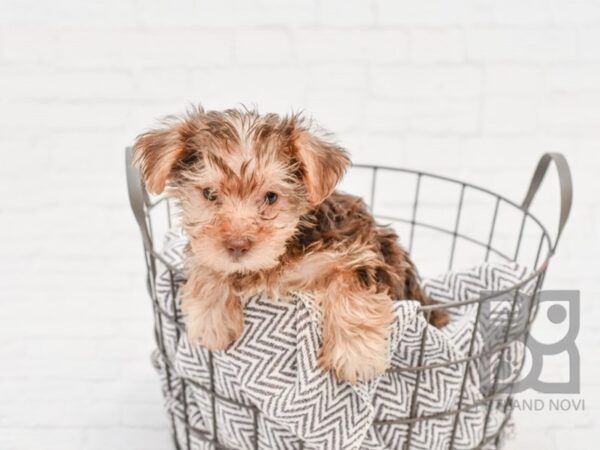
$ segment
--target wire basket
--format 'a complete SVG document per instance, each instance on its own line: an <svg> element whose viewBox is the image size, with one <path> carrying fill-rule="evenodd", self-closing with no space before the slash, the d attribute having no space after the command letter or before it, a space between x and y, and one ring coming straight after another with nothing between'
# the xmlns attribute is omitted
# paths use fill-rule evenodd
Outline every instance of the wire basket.
<svg viewBox="0 0 600 450"><path fill-rule="evenodd" d="M448 361L447 365L463 364L465 368L458 406L442 415L453 417L454 427L448 448L452 450L458 415L467 408L476 407L487 408L482 441L473 450L501 444L503 433L511 418L513 389L524 364L524 353L513 381L499 383L500 364L493 374L493 382L478 405L463 405L463 395L469 366L483 354L473 352L474 335L484 304L500 296L511 296L512 300L507 330L502 342L490 350L501 360L511 341L527 342L531 325L536 315L539 298L547 268L569 216L572 200L572 183L569 167L563 155L556 153L547 153L542 156L535 170L524 200L520 205L489 190L461 181L416 170L370 165L354 165L346 178L352 191L359 190L377 220L393 224L422 273L430 273L435 270L450 270L458 264L476 264L496 260L524 264L533 269L527 277L502 292L488 292L473 300L420 307L427 317L434 308L455 308L470 303L476 305L477 314L468 354L460 360ZM152 199L145 190L138 171L131 166L132 151L129 147L126 151L126 166L130 203L142 235L147 273L147 285L154 309L154 330L158 350L168 364L167 343L163 333L165 322L174 325L179 335L185 334L182 318L176 308L166 312L157 301L157 262L168 268L173 296L178 287L175 279L182 276L163 256L157 246L163 231L172 227L175 219L174 207L166 197ZM191 386L211 395L213 412L215 407L215 397L249 411L253 418L253 444L258 449L258 419L261 412L255 407L215 393L212 353L209 353L210 382L206 385L174 373L174 367L166 366L166 385L170 395L178 396L183 405L183 416L170 413L175 449L192 449L190 435L219 449L230 448L219 442L217 421L213 420L213 433L198 429L190 423L185 391ZM557 236L552 239L546 227L528 210L552 161L556 165L560 187L560 215ZM433 416L418 416L415 406L421 374L432 367L421 364L425 339L421 340L419 364L406 370L416 373L416 382L410 409L410 417L392 421L408 425L408 434L404 449L410 450L412 429L418 422L430 420ZM520 300L519 292L526 285L533 287L525 326L519 335L508 334L517 304ZM486 435L489 415L494 401L503 397L504 419L495 433ZM185 434L183 438L174 431L178 420L185 427ZM398 189L377 189L383 183ZM388 421L375 421L374 426L385 425ZM303 443L298 441L298 448L303 448ZM432 263L443 264L434 268Z"/></svg>

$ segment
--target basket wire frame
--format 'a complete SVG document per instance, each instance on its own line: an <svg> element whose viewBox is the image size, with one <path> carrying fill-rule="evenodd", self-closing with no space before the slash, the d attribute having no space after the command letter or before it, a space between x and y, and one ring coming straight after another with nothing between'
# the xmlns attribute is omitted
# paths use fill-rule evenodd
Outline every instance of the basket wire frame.
<svg viewBox="0 0 600 450"><path fill-rule="evenodd" d="M427 320L434 309L449 309L471 304L478 304L467 355L461 359L427 365L422 364L428 327L424 327L420 343L420 351L417 366L388 369L389 372L413 372L415 376L415 387L410 401L409 418L374 421L374 427L404 423L408 428L404 450L411 449L413 429L416 423L446 416L454 416L452 429L448 450L454 448L459 414L472 408L485 407L486 411L481 442L471 450L481 449L492 443L498 445L505 427L511 417L512 391L525 362L524 355L512 379L499 390L500 363L496 366L491 391L475 404L465 404L464 394L469 368L472 362L486 356L497 355L501 358L512 343L518 339L526 344L539 302L539 295L550 259L553 255L569 215L572 201L572 183L569 167L564 157L558 153L547 153L541 157L523 202L519 204L489 190L472 184L426 172L394 167L358 164L353 166L353 170L369 171L370 175L370 190L368 206L378 220L409 225L408 250L412 251L415 240L415 230L419 228L450 236L451 244L447 267L450 271L454 266L456 250L461 243L471 243L485 250L484 259L485 263L493 256L505 261L519 261L526 221L533 223L539 236L534 261L529 261L533 270L529 276L507 289L498 292L486 293L475 299L420 307ZM130 202L142 236L147 274L147 288L153 305L155 338L158 350L165 364L166 388L171 396L176 396L175 382L180 382L179 400L183 407L183 420L172 411L168 412L176 450L191 450L191 436L210 443L217 449L231 449L219 441L216 399L250 411L253 425L253 449L259 448L258 424L260 412L255 406L225 397L215 391L213 356L209 351L209 384L205 385L177 373L177 381L172 374L176 371L168 357L163 332L163 321L170 322L176 329L176 342L185 332L174 301L172 311L165 311L159 303L156 290L157 260L169 271L172 299L176 298L178 286L175 281L177 270L155 249L153 213L160 205L165 205L167 226L171 227L174 208L165 196L154 201L146 192L138 170L132 167L132 148L126 148L126 168ZM465 366L457 408L451 410L423 416L416 414L422 372L445 366L456 366L461 364ZM434 180L458 187L460 192L451 228L418 220L422 185L426 180ZM376 213L375 206L377 198L378 175L383 172L413 177L415 189L410 214L406 217ZM513 296L508 322L502 343L488 350L474 354L474 343L481 316L482 305L486 302L509 294ZM529 210L532 201L541 184L551 162L555 163L558 173L560 188L560 219L556 237L552 239L546 228ZM487 239L483 241L460 231L466 194L472 190L493 199L494 208ZM208 394L211 400L212 416L212 429L209 433L190 424L186 393L190 385ZM500 207L509 207L521 215L519 230L515 237L515 247L512 256L494 245ZM529 306L526 325L520 333L510 334L520 289L531 284L535 287ZM502 397L504 418L497 431L486 436L494 401ZM185 431L183 442L177 437L176 424L181 421ZM303 450L304 444L298 439L298 448Z"/></svg>

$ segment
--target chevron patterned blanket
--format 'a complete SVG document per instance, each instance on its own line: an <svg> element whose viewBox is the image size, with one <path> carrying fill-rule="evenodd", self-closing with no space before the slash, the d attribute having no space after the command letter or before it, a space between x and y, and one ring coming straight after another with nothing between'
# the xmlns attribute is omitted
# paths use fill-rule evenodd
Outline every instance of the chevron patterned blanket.
<svg viewBox="0 0 600 450"><path fill-rule="evenodd" d="M390 357L392 370L375 380L354 385L337 381L317 367L320 332L317 315L309 296L298 293L283 302L258 297L248 299L245 306L245 325L242 337L228 350L211 354L200 346L191 346L185 337L177 287L185 281L181 272L186 239L179 232L168 232L163 256L177 272L159 265L156 279L158 305L175 321L162 319L156 323L163 342L152 356L161 378L167 407L173 418L174 435L182 448L207 449L216 447L210 441L216 436L221 448L240 449L297 449L301 439L304 449L401 449L410 439L410 448L427 450L448 449L451 442L454 449L494 448L494 440L482 447L477 446L498 431L505 417L502 409L493 402L484 402L486 394L482 374L495 368L499 361L474 359L471 364L449 364L471 354L485 353L487 336L479 328L474 331L477 304L473 303L450 309L452 322L441 331L427 324L416 301L398 301L395 307L396 318L391 338ZM505 289L526 278L528 270L515 264L488 264L424 280L424 287L431 296L442 303L477 299L483 291L497 291ZM494 305L495 312L505 313L511 309L512 298ZM518 359L524 349L516 344L506 349ZM428 420L410 421L411 412ZM463 410L458 416L446 413L459 407ZM409 370L417 366L433 366L423 371Z"/></svg>

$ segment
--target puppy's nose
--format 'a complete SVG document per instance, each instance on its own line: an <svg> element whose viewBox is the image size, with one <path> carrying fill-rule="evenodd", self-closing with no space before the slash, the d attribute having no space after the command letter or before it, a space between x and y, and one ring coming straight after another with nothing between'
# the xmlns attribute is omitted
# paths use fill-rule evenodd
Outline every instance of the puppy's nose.
<svg viewBox="0 0 600 450"><path fill-rule="evenodd" d="M229 254L234 257L239 257L246 253L250 248L251 245L249 239L239 238L229 239L226 243L226 247Z"/></svg>

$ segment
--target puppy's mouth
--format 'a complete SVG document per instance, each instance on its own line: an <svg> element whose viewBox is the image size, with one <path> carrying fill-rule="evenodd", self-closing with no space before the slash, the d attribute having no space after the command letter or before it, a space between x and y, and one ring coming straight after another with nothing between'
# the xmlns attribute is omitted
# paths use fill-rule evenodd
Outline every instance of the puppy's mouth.
<svg viewBox="0 0 600 450"><path fill-rule="evenodd" d="M231 254L230 252L229 257L232 262L237 263L243 262L246 258L247 260L247 254Z"/></svg>

